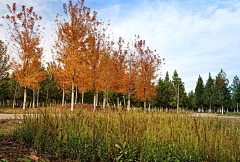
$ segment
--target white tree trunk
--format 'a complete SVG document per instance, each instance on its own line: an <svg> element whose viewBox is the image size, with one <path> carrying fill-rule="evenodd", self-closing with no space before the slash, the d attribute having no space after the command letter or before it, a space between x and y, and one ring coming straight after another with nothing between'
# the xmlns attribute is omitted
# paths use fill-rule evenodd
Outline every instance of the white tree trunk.
<svg viewBox="0 0 240 162"><path fill-rule="evenodd" d="M13 104L13 108L15 108L15 95L14 97Z"/></svg>
<svg viewBox="0 0 240 162"><path fill-rule="evenodd" d="M98 103L98 91L96 94L96 104L95 104L97 107Z"/></svg>
<svg viewBox="0 0 240 162"><path fill-rule="evenodd" d="M74 78L73 76L72 83L72 94L71 98L72 96L71 101L71 111L73 111L74 101Z"/></svg>
<svg viewBox="0 0 240 162"><path fill-rule="evenodd" d="M26 105L26 97L27 93L26 88L25 86L24 95L24 100L23 105L23 109L25 109Z"/></svg>
<svg viewBox="0 0 240 162"><path fill-rule="evenodd" d="M127 110L130 111L130 98L131 92L132 91L128 90L128 99Z"/></svg>
<svg viewBox="0 0 240 162"><path fill-rule="evenodd" d="M222 115L224 110L223 109L223 103L222 106Z"/></svg>
<svg viewBox="0 0 240 162"><path fill-rule="evenodd" d="M105 112L106 100L106 92L104 92L103 107L103 111Z"/></svg>
<svg viewBox="0 0 240 162"><path fill-rule="evenodd" d="M38 87L37 94L37 108L39 105L39 89Z"/></svg>
<svg viewBox="0 0 240 162"><path fill-rule="evenodd" d="M107 91L107 96L106 100L107 106L109 106L108 99L108 88Z"/></svg>
<svg viewBox="0 0 240 162"><path fill-rule="evenodd" d="M64 93L65 89L65 85L64 83L63 88L62 101L62 107L64 104Z"/></svg>
<svg viewBox="0 0 240 162"><path fill-rule="evenodd" d="M94 104L93 112L95 112L96 108L96 93L94 89L94 102L93 100Z"/></svg>
<svg viewBox="0 0 240 162"><path fill-rule="evenodd" d="M33 101L32 108L36 107L35 106L35 100L36 96L35 98L36 94L36 90L37 89L33 88Z"/></svg>
<svg viewBox="0 0 240 162"><path fill-rule="evenodd" d="M144 111L146 111L146 101L144 101Z"/></svg>
<svg viewBox="0 0 240 162"><path fill-rule="evenodd" d="M77 102L77 86L76 88L76 94L75 101L75 105Z"/></svg>
<svg viewBox="0 0 240 162"><path fill-rule="evenodd" d="M84 93L82 93L82 105L84 102Z"/></svg>
<svg viewBox="0 0 240 162"><path fill-rule="evenodd" d="M151 104L149 99L149 105L148 110L150 114L151 111Z"/></svg>
<svg viewBox="0 0 240 162"><path fill-rule="evenodd" d="M15 86L14 97L13 104L13 108L14 108L16 103L15 103L17 91L18 86L16 85L18 85L16 81Z"/></svg>

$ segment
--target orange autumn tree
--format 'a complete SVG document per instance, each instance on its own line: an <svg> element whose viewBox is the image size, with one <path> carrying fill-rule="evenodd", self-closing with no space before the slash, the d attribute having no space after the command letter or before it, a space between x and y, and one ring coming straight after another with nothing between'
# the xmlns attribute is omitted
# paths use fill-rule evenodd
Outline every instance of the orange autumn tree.
<svg viewBox="0 0 240 162"><path fill-rule="evenodd" d="M91 43L89 57L88 61L89 63L89 72L90 70L89 76L90 90L91 88L94 92L94 106L93 111L95 111L97 103L98 103L98 92L103 90L103 86L102 75L106 69L105 67L107 66L108 62L106 62L107 57L108 53L107 54L108 46L107 41L109 38L110 37L106 35L107 28L110 24L108 22L108 24L105 28L104 23L105 22L100 21L96 21L93 26L93 32L91 36Z"/></svg>
<svg viewBox="0 0 240 162"><path fill-rule="evenodd" d="M137 65L137 42L135 38L135 41L131 46L129 42L127 45L127 46L125 50L126 66L126 70L124 80L124 86L125 94L129 95L128 96L127 110L129 111L130 109L130 104L131 94L135 87L136 75L138 63Z"/></svg>
<svg viewBox="0 0 240 162"><path fill-rule="evenodd" d="M100 79L102 87L102 91L104 92L103 105L103 109L105 112L106 102L108 106L108 92L110 88L111 74L111 67L109 63L110 61L111 63L111 56L112 48L114 44L114 42L112 41L108 41L104 53L104 57L101 57L100 62L101 62L100 67L101 65Z"/></svg>
<svg viewBox="0 0 240 162"><path fill-rule="evenodd" d="M159 54L155 54L156 50L152 51L148 46L146 50L145 47L145 41L140 40L136 45L136 47L138 51L138 58L137 60L138 64L137 77L136 79L134 92L135 94L135 98L140 100L144 102L144 110L146 110L146 104L147 98L149 101L149 113L150 111L150 102L155 94L155 87L153 82L156 78L157 77L157 73L159 70L162 63L162 59L161 61Z"/></svg>
<svg viewBox="0 0 240 162"><path fill-rule="evenodd" d="M70 0L67 6L64 2L63 6L65 18L60 19L61 16L57 15L56 23L57 27L57 39L55 42L55 46L56 54L55 58L57 62L61 65L64 70L64 75L67 75L72 81L71 109L73 112L74 96L74 78L79 76L79 71L81 66L85 63L87 63L88 54L88 50L89 36L92 31L91 30L92 22L94 22L96 17L96 12L94 11L92 17L90 13L90 8L84 7L84 0L78 1L74 6Z"/></svg>
<svg viewBox="0 0 240 162"><path fill-rule="evenodd" d="M113 51L110 63L111 69L111 76L110 85L111 89L117 92L117 106L119 109L119 93L124 93L124 81L126 65L125 62L125 54L123 46L124 42L125 41L121 38L123 37L119 37L119 41L117 42L117 46L115 50Z"/></svg>
<svg viewBox="0 0 240 162"><path fill-rule="evenodd" d="M84 93L90 89L89 86L90 88L89 84L90 86L90 80L89 76L90 76L89 72L88 68L89 70L89 64L83 63L79 68L78 70L79 74L78 72L78 77L76 79L76 89L75 104L77 103L77 91L79 90L81 92L82 96L82 103L83 105L84 97Z"/></svg>
<svg viewBox="0 0 240 162"><path fill-rule="evenodd" d="M24 110L26 105L27 87L34 88L40 88L38 84L41 81L45 79L45 75L43 71L41 71L41 63L43 48L40 47L41 33L42 31L39 24L42 17L33 12L33 7L27 8L24 6L22 6L22 11L17 13L16 3L14 3L12 8L8 5L7 5L10 15L3 16L7 23L9 27L7 31L9 35L12 46L17 54L15 58L12 59L11 64L11 69L15 71L16 77L21 87L25 87L24 93L24 97L23 108Z"/></svg>

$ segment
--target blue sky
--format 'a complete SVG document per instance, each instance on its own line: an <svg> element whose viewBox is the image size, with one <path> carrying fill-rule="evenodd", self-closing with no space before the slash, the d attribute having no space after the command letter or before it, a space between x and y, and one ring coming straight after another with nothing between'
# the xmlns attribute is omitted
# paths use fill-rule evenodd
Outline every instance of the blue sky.
<svg viewBox="0 0 240 162"><path fill-rule="evenodd" d="M171 77L176 69L179 76L185 84L186 93L195 88L196 84L199 75L201 75L205 84L210 71L213 79L222 68L225 71L230 82L231 83L235 75L240 76L240 0L223 1L203 0L141 0L137 1L131 0L86 0L85 5L98 12L98 19L103 19L104 22L111 21L110 30L114 32L116 38L120 36L124 38L126 42L134 40L134 35L140 35L141 39L146 40L146 44L152 49L156 49L160 56L165 59L166 64L161 67L161 77L164 78L167 70ZM33 6L35 12L43 17L41 25L45 27L44 36L45 43L49 44L51 36L53 33L54 20L57 13L62 13L62 2L68 3L68 1L62 0L37 0L33 1L29 0L0 0L0 17L4 15L8 14L6 4L12 5L15 1L19 10L23 4L27 7ZM0 39L6 40L4 28L7 27L4 20L0 18L0 24L4 24L0 29ZM46 45L45 60L51 60L50 47Z"/></svg>

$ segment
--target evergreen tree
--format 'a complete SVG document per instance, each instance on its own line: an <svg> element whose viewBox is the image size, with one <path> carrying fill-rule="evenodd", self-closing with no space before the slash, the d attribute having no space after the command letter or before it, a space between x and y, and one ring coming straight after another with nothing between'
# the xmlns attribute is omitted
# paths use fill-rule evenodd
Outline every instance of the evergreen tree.
<svg viewBox="0 0 240 162"><path fill-rule="evenodd" d="M231 85L231 91L232 105L232 109L236 109L238 107L237 103L236 98L238 94L237 95L237 90L239 83L240 83L239 78L238 76L235 76Z"/></svg>
<svg viewBox="0 0 240 162"><path fill-rule="evenodd" d="M2 106L6 106L6 102L8 99L12 99L8 97L10 96L9 93L8 89L9 85L9 78L8 77L3 79L2 80L0 86L0 93L1 91L0 96L1 104Z"/></svg>
<svg viewBox="0 0 240 162"><path fill-rule="evenodd" d="M204 98L204 104L208 106L209 107L209 111L211 111L213 97L213 93L211 89L212 89L213 84L213 80L211 76L211 73L209 73L209 77L206 83L206 85L204 89L204 95L203 100Z"/></svg>
<svg viewBox="0 0 240 162"><path fill-rule="evenodd" d="M165 88L165 92L164 99L165 103L164 101L165 108L169 108L169 104L172 100L173 102L174 92L174 88L172 82L169 77L168 71L167 70L166 75L164 81Z"/></svg>
<svg viewBox="0 0 240 162"><path fill-rule="evenodd" d="M236 102L239 103L240 103L240 84L238 84L236 90Z"/></svg>
<svg viewBox="0 0 240 162"><path fill-rule="evenodd" d="M160 78L159 79L158 84L156 88L156 92L157 92L155 100L155 106L160 107L162 107L164 102L164 90L165 88L163 80Z"/></svg>
<svg viewBox="0 0 240 162"><path fill-rule="evenodd" d="M155 98L156 106L161 107L169 108L169 104L173 99L173 95L174 91L173 90L173 86L170 79L169 80L169 75L167 70L165 78L163 81L160 77L158 84L156 88L157 92L156 99Z"/></svg>
<svg viewBox="0 0 240 162"><path fill-rule="evenodd" d="M24 88L20 87L19 83L16 78L15 73L13 73L10 77L9 81L8 82L9 99L10 98L13 100L12 105L14 109L17 102L15 101L18 100L21 95L22 93L23 95L23 89Z"/></svg>
<svg viewBox="0 0 240 162"><path fill-rule="evenodd" d="M173 99L170 103L171 108L172 107L176 107L175 108L177 107L178 93L178 84L179 86L179 99L180 97L179 101L181 106L183 106L182 100L183 98L184 91L185 89L183 84L181 80L181 77L180 79L176 70L175 70L173 75L172 77L173 81L172 79L173 92L174 96L173 94Z"/></svg>
<svg viewBox="0 0 240 162"><path fill-rule="evenodd" d="M237 103L238 103L240 103L240 84L238 84L236 90L236 98L235 98ZM237 106L237 110L238 112L239 104Z"/></svg>
<svg viewBox="0 0 240 162"><path fill-rule="evenodd" d="M196 102L197 107L200 108L200 106L203 110L203 102L204 104L203 97L204 87L202 78L199 74L199 76L195 90Z"/></svg>
<svg viewBox="0 0 240 162"><path fill-rule="evenodd" d="M214 93L214 97L215 101L214 101L215 103L214 104L218 107L220 107L221 105L222 113L223 113L224 106L225 107L229 106L230 97L229 94L228 84L229 82L227 78L225 77L227 76L225 72L221 69L221 70L216 77L216 79L213 87Z"/></svg>
<svg viewBox="0 0 240 162"><path fill-rule="evenodd" d="M188 109L191 110L191 109L196 110L196 106L195 95L193 91L192 89L188 94L187 98L188 96Z"/></svg>

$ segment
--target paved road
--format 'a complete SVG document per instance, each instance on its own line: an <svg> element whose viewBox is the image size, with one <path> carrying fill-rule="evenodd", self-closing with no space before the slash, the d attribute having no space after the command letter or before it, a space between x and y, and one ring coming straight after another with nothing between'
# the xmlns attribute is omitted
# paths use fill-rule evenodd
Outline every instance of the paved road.
<svg viewBox="0 0 240 162"><path fill-rule="evenodd" d="M12 119L10 118L15 119L15 114L0 114L0 119ZM18 119L23 118L23 114L20 114L18 115L17 116Z"/></svg>
<svg viewBox="0 0 240 162"><path fill-rule="evenodd" d="M195 114L191 114L191 116L198 117L216 117L216 116L217 115L213 114L199 113L193 113ZM15 114L0 114L0 119L15 119ZM233 118L240 119L240 117L228 116L217 116L217 117L224 118ZM17 114L17 119L19 119L23 118L23 114Z"/></svg>
<svg viewBox="0 0 240 162"><path fill-rule="evenodd" d="M15 114L0 114L0 119L15 119ZM16 115L17 119L22 119L23 118L23 114L18 114ZM27 115L28 115L28 114L27 113Z"/></svg>

